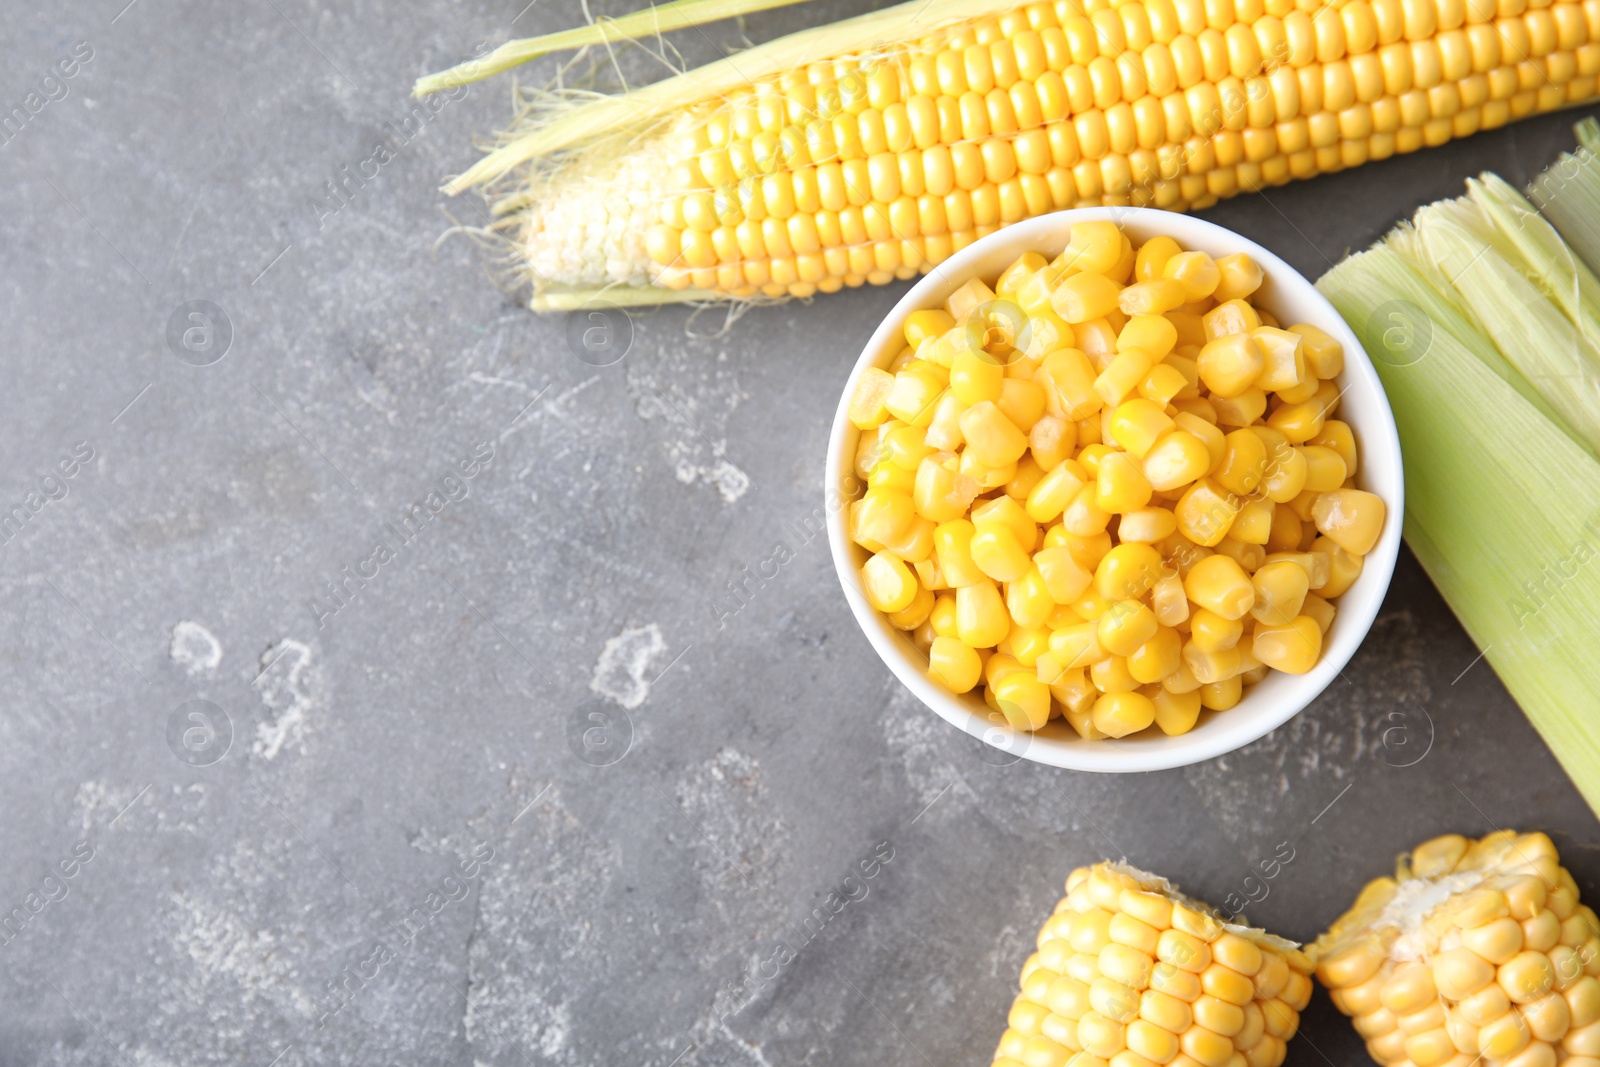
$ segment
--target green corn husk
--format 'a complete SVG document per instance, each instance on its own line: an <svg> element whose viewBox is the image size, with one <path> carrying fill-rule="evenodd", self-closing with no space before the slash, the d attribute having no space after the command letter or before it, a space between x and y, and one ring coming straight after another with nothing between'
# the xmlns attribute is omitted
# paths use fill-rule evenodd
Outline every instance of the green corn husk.
<svg viewBox="0 0 1600 1067"><path fill-rule="evenodd" d="M1594 605L1600 604L1600 401L1594 327L1600 320L1600 288L1593 259L1568 243L1576 224L1600 233L1600 215L1578 222L1549 210L1555 198L1600 204L1600 166L1568 172L1554 198L1542 198L1539 183L1529 193L1557 223L1552 229L1506 184L1488 175L1464 199L1431 206L1372 249L1342 262L1317 283L1371 353L1397 419L1406 468L1405 538L1474 641L1595 810L1600 815L1600 658L1594 654Z"/></svg>

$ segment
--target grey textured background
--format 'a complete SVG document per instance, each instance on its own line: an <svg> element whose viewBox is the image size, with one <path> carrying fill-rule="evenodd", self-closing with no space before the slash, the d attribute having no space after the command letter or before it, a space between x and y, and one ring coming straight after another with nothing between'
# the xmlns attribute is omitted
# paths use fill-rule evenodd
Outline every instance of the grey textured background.
<svg viewBox="0 0 1600 1067"><path fill-rule="evenodd" d="M561 319L532 316L490 285L487 258L464 238L433 246L448 222L435 183L474 158L473 141L506 118L505 84L481 86L446 108L340 211L320 220L311 199L409 112L411 79L508 37L574 25L582 16L567 0L433 0L421 4L75 0L0 20L0 101L9 112L82 40L95 55L0 153L0 325L7 387L0 401L0 506L21 502L83 441L95 456L1 551L0 914L54 896L0 947L0 1064L986 1064L1033 937L1072 865L1119 854L1221 901L1285 841L1296 853L1249 915L1286 936L1313 937L1396 852L1433 833L1517 826L1551 831L1590 896L1600 875L1592 817L1451 617L1410 556L1347 679L1279 732L1227 758L1176 772L1113 778L991 763L901 690L855 629L821 543L793 530L819 503L826 430L846 368L900 287L757 311L714 340L681 309L640 316L627 358L601 369L573 358ZM1210 213L1313 274L1485 166L1521 180L1570 144L1568 113L1414 156L1228 203ZM320 622L309 604L430 489L460 490L345 608ZM200 298L223 308L235 334L225 358L202 368L179 361L164 336L175 307ZM1290 1064L1361 1062L1359 1042L1319 993ZM795 556L743 611L717 625L728 584L782 540ZM752 40L867 6L828 3L751 18ZM693 62L741 42L731 23L676 39ZM838 914L827 902L876 850L881 861ZM189 766L167 734L176 714L210 765ZM180 707L193 700L233 734L226 750ZM488 447L493 459L466 483L445 476ZM77 847L94 855L71 879L50 878Z"/></svg>

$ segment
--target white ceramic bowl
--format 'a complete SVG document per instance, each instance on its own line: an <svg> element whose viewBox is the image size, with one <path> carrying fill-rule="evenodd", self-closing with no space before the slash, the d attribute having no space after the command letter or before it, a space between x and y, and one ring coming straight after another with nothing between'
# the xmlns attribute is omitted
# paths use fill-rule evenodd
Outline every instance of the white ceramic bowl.
<svg viewBox="0 0 1600 1067"><path fill-rule="evenodd" d="M1341 673L1371 626L1390 582L1402 535L1403 479L1400 448L1392 413L1379 379L1356 336L1310 282L1273 253L1235 233L1193 217L1151 209L1087 208L1055 213L1014 224L966 247L925 277L900 300L872 336L846 384L831 432L825 481L831 551L851 610L878 653L906 687L944 719L1013 758L1020 756L1057 767L1104 772L1150 771L1193 764L1235 750L1276 728L1304 708ZM1345 358L1339 418L1351 424L1359 451L1358 485L1382 498L1388 507L1385 528L1356 582L1336 601L1337 613L1316 666L1303 676L1271 672L1227 712L1206 712L1195 729L1183 735L1084 741L1060 718L1032 735L999 724L979 694L954 695L926 677L927 658L865 600L858 574L868 554L850 541L846 529L848 488L859 485L852 469L859 433L847 417L848 402L865 368L887 366L901 349L904 321L915 310L941 306L948 294L973 275L991 280L1026 250L1052 257L1065 248L1072 222L1105 219L1118 223L1136 244L1165 233L1186 249L1203 250L1215 256L1246 252L1262 266L1267 278L1254 300L1284 323L1305 322L1318 326L1343 343Z"/></svg>

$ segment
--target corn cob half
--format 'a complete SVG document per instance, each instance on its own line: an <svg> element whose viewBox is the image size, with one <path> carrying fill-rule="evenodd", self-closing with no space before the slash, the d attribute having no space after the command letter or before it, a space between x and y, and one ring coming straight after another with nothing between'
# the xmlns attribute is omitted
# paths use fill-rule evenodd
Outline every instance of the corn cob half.
<svg viewBox="0 0 1600 1067"><path fill-rule="evenodd" d="M1458 835L1438 836L1398 860L1396 877L1369 882L1353 906L1313 947L1319 961L1317 972L1339 1010L1352 1017L1373 1058L1384 1066L1466 1067L1477 1062L1514 1067L1600 1067L1600 925L1593 910L1579 903L1577 887L1546 834L1503 831L1474 842Z"/></svg>
<svg viewBox="0 0 1600 1067"><path fill-rule="evenodd" d="M1227 922L1212 908L1182 895L1164 879L1117 862L1074 870L1065 883L1067 892L1038 934L1038 949L1022 967L1021 986L993 1062L998 1067L1109 1067L1279 1067L1311 993L1311 959L1294 944L1260 930Z"/></svg>
<svg viewBox="0 0 1600 1067"><path fill-rule="evenodd" d="M446 187L450 192L510 175L497 205L539 308L574 306L603 290L613 304L798 296L911 277L1004 224L1056 209L1101 204L1201 209L1223 197L1382 159L1595 97L1600 65L1600 0L1052 0L913 0L897 7L786 37L629 93L580 104L541 96L486 159ZM423 91L479 75L424 79Z"/></svg>

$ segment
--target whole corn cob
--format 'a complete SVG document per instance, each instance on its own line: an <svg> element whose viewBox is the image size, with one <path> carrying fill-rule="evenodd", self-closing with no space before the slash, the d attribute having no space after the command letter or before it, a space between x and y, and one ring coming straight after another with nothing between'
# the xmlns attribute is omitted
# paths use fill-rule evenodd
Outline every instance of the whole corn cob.
<svg viewBox="0 0 1600 1067"><path fill-rule="evenodd" d="M1208 906L1185 897L1163 879L1117 862L1074 870L1066 882L1067 893L1038 934L1038 951L1023 965L1020 989L993 1062L998 1067L1127 1067L1278 1067L1311 994L1311 960L1293 944L1263 931L1227 922Z"/></svg>
<svg viewBox="0 0 1600 1067"><path fill-rule="evenodd" d="M1600 1062L1600 928L1593 910L1579 903L1577 887L1546 834L1503 831L1474 842L1455 834L1434 838L1398 860L1396 877L1369 882L1351 909L1317 941L1318 974L1339 1010L1350 1016L1378 1064L1464 1067L1479 1062L1517 1067L1593 1067Z"/></svg>
<svg viewBox="0 0 1600 1067"><path fill-rule="evenodd" d="M784 38L620 97L529 112L500 148L446 188L453 192L531 164L499 203L539 307L573 306L603 290L612 303L797 296L911 277L1006 223L1056 209L1099 204L1201 209L1224 197L1412 151L1594 97L1600 68L1600 0L1059 0L1021 5L1012 0L913 0L898 7ZM460 82L436 75L422 89Z"/></svg>

